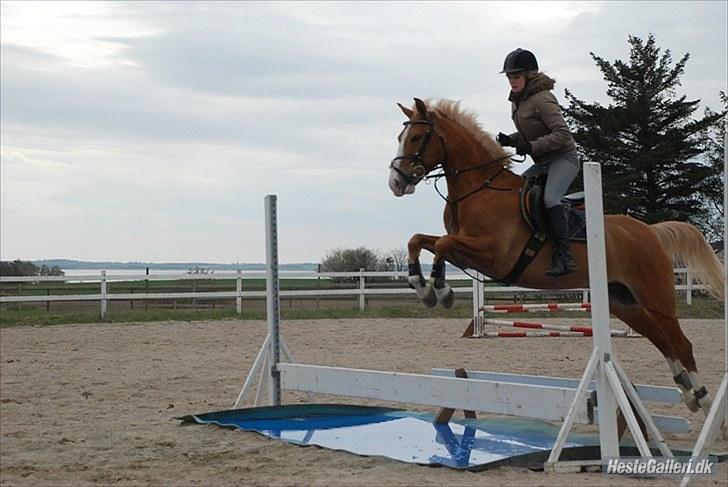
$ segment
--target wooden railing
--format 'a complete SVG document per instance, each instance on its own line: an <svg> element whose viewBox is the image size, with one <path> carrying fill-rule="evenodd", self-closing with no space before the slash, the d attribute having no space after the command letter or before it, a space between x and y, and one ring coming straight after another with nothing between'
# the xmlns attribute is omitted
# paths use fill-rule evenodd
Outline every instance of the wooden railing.
<svg viewBox="0 0 728 487"><path fill-rule="evenodd" d="M265 271L255 271L219 272L207 274L162 274L114 275L101 270L99 274L64 276L0 276L0 283L85 282L99 282L99 292L87 294L24 295L20 294L8 294L6 287L0 287L0 304L9 303L19 303L73 301L98 301L100 305L100 314L103 319L107 314L109 301L118 300L125 301L187 299L203 298L207 300L236 300L236 311L242 313L244 298L265 298L266 291L243 291L243 280L265 278ZM358 279L358 286L347 289L322 289L284 290L280 292L281 298L310 297L338 297L357 296L360 310L366 309L366 298L374 296L401 295L413 296L415 292L403 283L403 287L367 287L367 278L376 278L378 282L385 278L406 280L407 272L375 271L362 271L356 272L308 272L304 271L280 272L280 279L321 279L322 286L337 279ZM225 291L207 291L108 293L109 282L132 281L178 281L180 280L236 280L235 290ZM701 290L704 286L694 283L691 275L686 268L676 268L675 274L682 277L675 286L676 291L685 291L687 304L692 304L692 291ZM499 293L538 293L544 291L514 286L483 286L484 294ZM464 274L448 275L448 281L471 281L470 285L452 287L456 293L473 293L477 282ZM588 289L557 290L557 291L582 293L582 302L588 302ZM376 286L377 282L369 284Z"/></svg>

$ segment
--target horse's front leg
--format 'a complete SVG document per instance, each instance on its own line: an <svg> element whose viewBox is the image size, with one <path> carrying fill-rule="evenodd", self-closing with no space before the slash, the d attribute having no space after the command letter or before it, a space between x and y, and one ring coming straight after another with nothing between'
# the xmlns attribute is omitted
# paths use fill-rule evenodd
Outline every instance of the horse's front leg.
<svg viewBox="0 0 728 487"><path fill-rule="evenodd" d="M422 273L419 259L422 249L428 250L434 254L435 244L440 237L430 235L416 234L411 237L408 243L408 281L410 285L416 292L421 303L428 308L434 307L438 301L438 297L435 290L431 284L426 281ZM443 275L444 273L444 261L443 263Z"/></svg>
<svg viewBox="0 0 728 487"><path fill-rule="evenodd" d="M445 259L438 259L435 257L432 268L429 285L433 290L437 302L439 302L444 308L449 309L454 305L454 292L450 286L446 283L445 276L445 271L446 263Z"/></svg>
<svg viewBox="0 0 728 487"><path fill-rule="evenodd" d="M434 247L434 256L430 284L434 291L437 301L447 309L451 308L454 303L454 293L451 287L445 282L445 268L446 260L452 261L459 266L472 267L478 269L487 268L487 264L492 257L488 241L482 238L452 235L446 235L436 240Z"/></svg>

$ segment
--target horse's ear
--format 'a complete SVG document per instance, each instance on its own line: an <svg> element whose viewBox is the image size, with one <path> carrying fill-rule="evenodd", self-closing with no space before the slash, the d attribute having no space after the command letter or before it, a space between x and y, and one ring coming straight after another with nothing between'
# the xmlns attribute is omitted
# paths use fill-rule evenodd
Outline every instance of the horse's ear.
<svg viewBox="0 0 728 487"><path fill-rule="evenodd" d="M399 103L397 103L397 104L401 110L407 117L411 119L413 117L414 113L412 110L406 107Z"/></svg>
<svg viewBox="0 0 728 487"><path fill-rule="evenodd" d="M414 98L415 104L416 107L418 112L421 116L426 117L427 115L427 109L426 105L422 100L418 98Z"/></svg>

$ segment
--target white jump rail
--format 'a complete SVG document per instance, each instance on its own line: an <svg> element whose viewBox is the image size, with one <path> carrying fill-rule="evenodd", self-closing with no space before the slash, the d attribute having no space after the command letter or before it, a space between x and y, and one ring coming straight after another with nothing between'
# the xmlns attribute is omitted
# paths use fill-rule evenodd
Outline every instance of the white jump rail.
<svg viewBox="0 0 728 487"><path fill-rule="evenodd" d="M503 373L466 370L465 372L468 378L481 380L494 381L500 383L518 383L545 386L571 390L575 392L579 384L579 379L522 374ZM646 384L633 384L639 397L644 401L673 405L682 403L682 395L679 389L669 386L658 386ZM652 418L660 431L680 434L689 433L691 429L690 422L685 418L667 415L651 414ZM431 370L432 375L443 377L456 377L456 370L436 368ZM596 390L596 382L592 380L589 384L587 390L591 392ZM590 414L589 419L594 424L598 424L597 417Z"/></svg>

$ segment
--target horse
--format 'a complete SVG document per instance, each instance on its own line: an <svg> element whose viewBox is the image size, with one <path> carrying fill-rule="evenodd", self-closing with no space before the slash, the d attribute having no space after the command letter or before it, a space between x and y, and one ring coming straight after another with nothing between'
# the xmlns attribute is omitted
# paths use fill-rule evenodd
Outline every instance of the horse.
<svg viewBox="0 0 728 487"><path fill-rule="evenodd" d="M424 179L445 177L447 187L443 219L447 234L441 236L416 233L408 242L408 280L425 306L432 307L439 303L448 308L453 305L454 293L445 280L445 260L463 269L473 269L495 280L506 280L533 234L521 214L520 192L525 179L513 172L510 157L488 132L481 128L473 112L459 108L461 103L450 100L427 101L416 98L412 108L397 104L408 119L399 135L397 154L390 164L388 185L393 194L398 197L414 193L416 185ZM610 312L652 343L667 360L675 382L682 391L685 404L693 412L701 409L707 415L712 401L699 376L690 340L684 335L677 318L673 266L674 260L686 264L715 297L723 300L726 271L700 231L690 223L669 221L649 225L628 215L606 215L604 219L609 301ZM541 289L585 288L589 285L586 243L572 241L571 246L578 270L555 278L546 275L554 248L550 238L526 267L510 282L523 287ZM433 254L432 274L428 282L422 274L419 259L423 248Z"/></svg>

